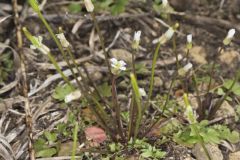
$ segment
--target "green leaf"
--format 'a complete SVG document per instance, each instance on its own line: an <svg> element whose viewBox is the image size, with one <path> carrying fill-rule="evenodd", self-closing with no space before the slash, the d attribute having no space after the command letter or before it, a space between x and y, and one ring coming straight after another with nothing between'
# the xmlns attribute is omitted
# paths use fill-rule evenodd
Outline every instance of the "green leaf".
<svg viewBox="0 0 240 160"><path fill-rule="evenodd" d="M73 91L72 87L68 85L63 85L65 86L58 86L56 87L54 92L52 96L54 97L52 98L54 98L61 101L64 100L65 96L71 93L72 91L73 93Z"/></svg>
<svg viewBox="0 0 240 160"><path fill-rule="evenodd" d="M42 138L38 138L35 142L34 145L34 149L37 151L39 151L47 148L46 141L46 140Z"/></svg>
<svg viewBox="0 0 240 160"><path fill-rule="evenodd" d="M166 154L166 152L160 151L156 151L155 156L153 157L158 158L164 158Z"/></svg>
<svg viewBox="0 0 240 160"><path fill-rule="evenodd" d="M72 3L70 4L69 4L68 8L71 13L77 13L81 12L82 8L80 4L76 3Z"/></svg>
<svg viewBox="0 0 240 160"><path fill-rule="evenodd" d="M128 1L129 0L119 0L114 2L116 3L113 5L112 5L111 9L111 13L114 15L119 15L117 14L121 13L125 11L125 6L127 5Z"/></svg>
<svg viewBox="0 0 240 160"><path fill-rule="evenodd" d="M235 131L232 131L231 135L229 136L227 140L228 140L232 143L236 143L239 142L240 138L239 136L239 132Z"/></svg>
<svg viewBox="0 0 240 160"><path fill-rule="evenodd" d="M235 83L235 84L232 89L231 91L236 95L240 96L240 84L239 83ZM229 89L233 82L233 80L226 80L223 85L223 87L226 87L224 88Z"/></svg>
<svg viewBox="0 0 240 160"><path fill-rule="evenodd" d="M110 97L112 95L111 90L111 86L108 85L108 83L105 83L97 87L100 93L103 97Z"/></svg>
<svg viewBox="0 0 240 160"><path fill-rule="evenodd" d="M207 142L218 144L220 143L220 137L219 139L220 135L216 130L215 130L211 128L210 127L207 131L207 133L202 134L202 138L203 136L204 142L208 143Z"/></svg>
<svg viewBox="0 0 240 160"><path fill-rule="evenodd" d="M140 150L144 152L140 154L142 155L141 156L145 158L148 158L153 156L153 154L150 150L142 149L144 150Z"/></svg>
<svg viewBox="0 0 240 160"><path fill-rule="evenodd" d="M52 133L48 131L46 131L45 130L44 135L50 143L52 143L56 141L57 139L57 134L56 133Z"/></svg>
<svg viewBox="0 0 240 160"><path fill-rule="evenodd" d="M36 153L36 157L43 157L41 158L51 157L57 153L57 150L54 148L47 148L49 149L45 149L40 151Z"/></svg>

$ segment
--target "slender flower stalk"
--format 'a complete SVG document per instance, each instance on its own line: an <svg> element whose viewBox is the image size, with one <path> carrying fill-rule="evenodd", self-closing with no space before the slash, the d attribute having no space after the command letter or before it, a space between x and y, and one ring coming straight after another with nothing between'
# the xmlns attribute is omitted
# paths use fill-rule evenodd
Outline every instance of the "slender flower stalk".
<svg viewBox="0 0 240 160"><path fill-rule="evenodd" d="M78 122L75 122L75 125L73 133L73 144L72 151L71 160L75 160L75 158L77 147L78 133L79 127Z"/></svg>
<svg viewBox="0 0 240 160"><path fill-rule="evenodd" d="M68 79L61 70L55 59L52 55L49 48L46 46L42 44L42 38L37 38L31 35L31 34L27 29L26 27L23 27L23 31L27 38L32 42L32 47L30 48L35 48L40 50L40 51L48 56L50 60L53 64L57 71L62 77L66 83L70 86L71 86L72 90L74 88Z"/></svg>
<svg viewBox="0 0 240 160"><path fill-rule="evenodd" d="M205 153L208 158L208 160L211 160L211 157L204 143L203 137L199 134L199 130L197 126L196 125L197 121L191 106L188 99L187 94L184 94L183 97L186 108L186 112L185 113L189 122L191 125L193 130L200 140L200 143L202 147L203 148Z"/></svg>
<svg viewBox="0 0 240 160"><path fill-rule="evenodd" d="M138 112L138 105L136 101L136 97L135 94L133 94L131 100L131 104L129 112L129 118L130 120L128 126L128 138L126 139L130 140L131 137L134 136L134 132L136 132L134 128L134 124L136 124L136 118L138 115L137 110ZM134 36L132 44L132 71L134 75L136 78L137 79L136 69L135 64L135 58L138 52L139 48L140 41L141 37L141 31L136 31L134 34ZM144 90L145 89L141 89L143 95ZM140 88L139 91L140 93ZM146 95L146 92L145 93Z"/></svg>
<svg viewBox="0 0 240 160"><path fill-rule="evenodd" d="M83 90L83 92L82 92L84 96L89 102L93 101L96 105L96 107L92 107L90 106L91 111L95 114L98 119L98 123L104 128L106 129L106 130L110 135L113 140L116 140L116 138L113 133L113 130L106 125L108 124L107 120L109 120L109 117L105 111L103 107L90 92L84 89ZM75 79L78 81L78 79L74 72L72 67L65 53L62 45L61 42L60 42L50 26L43 16L38 6L38 2L37 4L36 0L29 0L29 3L37 14L38 14L38 16L41 20L47 29L53 39L57 45L63 57L70 69ZM48 56L50 60L54 65L57 71L61 74L63 78L68 84L74 88L71 83L70 83L66 77L61 71L60 67L58 66L56 61L54 57L49 52ZM81 90L81 92L84 87L80 87Z"/></svg>
<svg viewBox="0 0 240 160"><path fill-rule="evenodd" d="M236 71L238 72L236 73L233 81L231 85L228 89L226 93L216 102L215 106L211 109L209 114L208 119L211 119L209 120L213 119L216 113L219 109L223 103L225 101L232 91L233 88L238 81L239 81L240 77L240 71Z"/></svg>
<svg viewBox="0 0 240 160"><path fill-rule="evenodd" d="M112 100L115 111L115 118L117 126L118 133L120 136L122 140L124 140L123 127L121 117L121 112L120 107L118 103L117 93L116 82L116 78L118 78L114 75L112 79Z"/></svg>
<svg viewBox="0 0 240 160"><path fill-rule="evenodd" d="M145 104L143 109L143 113L145 112L149 104L149 102L152 96L154 81L155 70L157 59L159 54L160 46L164 44L171 39L175 31L174 30L171 26L163 35L159 38L157 47L156 47L153 57L151 73L150 85L149 87L148 98L146 104ZM177 26L176 24L175 26Z"/></svg>
<svg viewBox="0 0 240 160"><path fill-rule="evenodd" d="M132 86L134 94L135 99L137 104L137 117L135 126L134 133L133 141L135 141L137 137L139 131L140 123L141 125L142 113L142 107L141 102L142 98L140 93L139 90L138 84L136 78L132 72L130 75L130 77Z"/></svg>
<svg viewBox="0 0 240 160"><path fill-rule="evenodd" d="M223 47L222 45L218 51L218 55L221 53L224 48L224 47L225 46L229 45L231 42L234 36L236 31L234 30L236 29L230 29L228 32L228 33L226 37L223 41L223 45L225 45ZM211 88L212 78L212 77L214 73L214 69L216 64L216 60L214 59L212 67L210 73L210 79L207 92L208 94Z"/></svg>

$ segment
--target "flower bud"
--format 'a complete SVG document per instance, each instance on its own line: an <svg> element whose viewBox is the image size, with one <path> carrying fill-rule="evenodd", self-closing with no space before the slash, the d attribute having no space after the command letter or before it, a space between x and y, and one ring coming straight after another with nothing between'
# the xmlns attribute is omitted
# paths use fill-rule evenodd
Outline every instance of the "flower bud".
<svg viewBox="0 0 240 160"><path fill-rule="evenodd" d="M141 32L142 31L138 31L134 33L134 38L132 46L133 49L138 49L139 47L140 40Z"/></svg>
<svg viewBox="0 0 240 160"><path fill-rule="evenodd" d="M236 29L230 29L228 32L227 36L226 37L223 41L224 46L225 45L229 45L231 42L234 36L236 31L234 30Z"/></svg>
<svg viewBox="0 0 240 160"><path fill-rule="evenodd" d="M58 34L56 34L57 38L61 41L60 42L64 48L66 48L70 46L70 44L67 40L64 34L62 33Z"/></svg>
<svg viewBox="0 0 240 160"><path fill-rule="evenodd" d="M47 55L50 51L50 50L47 46L42 43L43 38L41 36L35 37L37 36L32 36L31 33L27 30L28 29L24 27L23 30L23 31L27 38L31 41L32 45L30 45L30 48L34 50L37 49L42 53Z"/></svg>
<svg viewBox="0 0 240 160"><path fill-rule="evenodd" d="M178 70L179 75L181 76L185 76L185 75L192 67L193 66L192 63L189 63L182 68Z"/></svg>
<svg viewBox="0 0 240 160"><path fill-rule="evenodd" d="M93 12L94 10L94 6L91 0L84 0L85 6L87 11L89 12Z"/></svg>
<svg viewBox="0 0 240 160"><path fill-rule="evenodd" d="M192 34L188 34L190 35L187 35L187 46L186 44L187 49L191 49L192 47Z"/></svg>
<svg viewBox="0 0 240 160"><path fill-rule="evenodd" d="M171 26L158 40L159 43L164 44L171 39L175 31L174 30Z"/></svg>
<svg viewBox="0 0 240 160"><path fill-rule="evenodd" d="M164 7L168 6L168 0L162 0L162 4Z"/></svg>

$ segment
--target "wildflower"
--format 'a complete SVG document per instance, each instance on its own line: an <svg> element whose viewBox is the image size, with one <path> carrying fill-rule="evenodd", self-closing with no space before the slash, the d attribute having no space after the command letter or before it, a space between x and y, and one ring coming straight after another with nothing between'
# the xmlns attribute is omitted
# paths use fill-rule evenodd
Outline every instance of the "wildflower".
<svg viewBox="0 0 240 160"><path fill-rule="evenodd" d="M187 49L191 49L192 47L192 34L188 34L190 35L187 35L187 46L186 44L187 48Z"/></svg>
<svg viewBox="0 0 240 160"><path fill-rule="evenodd" d="M183 96L185 105L186 107L185 113L184 113L187 118L187 120L188 120L190 124L192 124L196 122L196 116L192 108L192 107L189 102L187 94L184 94Z"/></svg>
<svg viewBox="0 0 240 160"><path fill-rule="evenodd" d="M37 49L44 54L48 54L50 51L50 50L47 46L42 43L43 38L41 37L43 36L37 36L39 37L34 36L30 37L33 39L31 39L32 45L30 45L30 48L34 50Z"/></svg>
<svg viewBox="0 0 240 160"><path fill-rule="evenodd" d="M171 26L158 40L158 41L160 44L164 44L171 39L175 31L174 30Z"/></svg>
<svg viewBox="0 0 240 160"><path fill-rule="evenodd" d="M119 61L115 58L111 58L110 61L111 61L111 65L113 74L117 75L118 74L122 71L125 71L126 69L126 63L122 60Z"/></svg>
<svg viewBox="0 0 240 160"><path fill-rule="evenodd" d="M134 33L134 38L132 46L133 49L138 49L139 47L140 40L141 32L142 31L138 31Z"/></svg>
<svg viewBox="0 0 240 160"><path fill-rule="evenodd" d="M94 8L94 6L91 0L84 0L85 6L88 12L93 12Z"/></svg>
<svg viewBox="0 0 240 160"><path fill-rule="evenodd" d="M192 43L192 34L188 34L190 35L187 35L187 41L188 43Z"/></svg>
<svg viewBox="0 0 240 160"><path fill-rule="evenodd" d="M192 63L189 63L182 68L178 70L179 75L184 76L192 67L193 66Z"/></svg>
<svg viewBox="0 0 240 160"><path fill-rule="evenodd" d="M70 46L70 44L67 40L64 34L62 33L58 34L56 34L57 38L61 41L60 42L64 48L66 48Z"/></svg>
<svg viewBox="0 0 240 160"><path fill-rule="evenodd" d="M236 31L234 30L236 29L231 29L229 30L227 35L223 41L224 46L225 45L229 45L231 42L234 36Z"/></svg>
<svg viewBox="0 0 240 160"><path fill-rule="evenodd" d="M162 5L165 7L169 6L168 5L168 0L162 0Z"/></svg>
<svg viewBox="0 0 240 160"><path fill-rule="evenodd" d="M81 93L80 90L76 90L70 93L71 94L66 95L64 101L66 102L64 103L68 103L72 101L80 98L81 97Z"/></svg>
<svg viewBox="0 0 240 160"><path fill-rule="evenodd" d="M144 89L145 88L139 88L139 92L141 97L146 97L147 95Z"/></svg>

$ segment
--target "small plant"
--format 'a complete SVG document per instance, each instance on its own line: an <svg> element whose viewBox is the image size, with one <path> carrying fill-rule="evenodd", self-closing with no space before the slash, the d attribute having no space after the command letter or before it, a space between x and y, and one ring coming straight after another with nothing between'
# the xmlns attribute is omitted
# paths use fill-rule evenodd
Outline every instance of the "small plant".
<svg viewBox="0 0 240 160"><path fill-rule="evenodd" d="M199 144L202 138L205 144L206 143L220 144L221 140L226 140L230 142L231 143L235 143L239 142L239 133L235 131L230 131L230 129L226 126L222 125L218 125L208 126L208 122L207 120L203 120L203 121L187 126L174 135L174 139L177 143L191 147L198 142ZM199 134L201 137L201 139L198 137L198 133L197 135L194 130L193 126L194 124L195 128L198 128Z"/></svg>
<svg viewBox="0 0 240 160"><path fill-rule="evenodd" d="M57 141L57 135L56 133L52 133L47 131L45 131L43 136L42 137L37 139L37 140L34 144L34 148L36 152L36 157L51 157L57 153L58 152L59 144Z"/></svg>
<svg viewBox="0 0 240 160"><path fill-rule="evenodd" d="M130 142L128 143L130 148L139 149L141 153L140 154L141 157L144 158L148 158L153 159L155 160L164 158L166 154L166 152L164 152L160 149L158 149L150 144L146 142L142 138L142 140L137 139L133 144L133 141L132 140L128 141Z"/></svg>
<svg viewBox="0 0 240 160"><path fill-rule="evenodd" d="M73 101L81 101L81 107L71 110L71 115L67 124L60 124L56 127L65 137L71 134L74 142L72 148L72 160L73 160L76 154L79 128L79 111L82 107L87 107L96 119L95 122L101 127L92 126L85 129L86 140L92 140L95 147L104 142L107 138L105 132L113 142L109 146L111 152L120 152L127 149L130 150L138 149L141 158L161 159L167 154L154 146L141 139L150 132L152 128L164 118L170 118L173 116L180 117L184 121L188 120L188 126L179 131L174 137L175 141L189 146L198 143L200 143L206 154L209 160L212 160L205 146L205 143L218 143L223 139L231 142L235 142L239 140L239 135L236 131L231 131L225 126L208 126L207 121L201 121L204 119L212 119L223 102L232 92L238 94L239 87L237 82L240 77L240 72L236 74L234 80L224 85L226 91L206 116L206 108L203 104L204 100L201 99L197 86L197 78L193 69L193 65L190 61L188 56L192 45L192 34L188 35L186 44L187 52L185 56L187 63L181 67L177 53L176 55L176 71L173 73L170 86L161 103L154 103L154 91L155 71L161 46L167 44L173 37L173 49L175 53L176 49L176 45L174 35L179 25L178 23L168 28L165 33L160 36L157 41L157 45L153 53L152 58L151 74L149 80L150 83L146 93L145 89L140 87L138 79L138 67L134 61L139 51L141 38L141 31L135 31L131 47L132 51L132 60L130 65L123 61L109 56L105 46L104 36L102 34L97 20L95 14L96 7L91 0L84 0L85 8L87 12L91 15L92 21L97 32L103 52L107 68L109 81L101 85L97 86L92 80L84 64L78 65L72 52L70 43L65 37L62 28L59 29L59 33L55 33L42 14L36 0L29 0L29 3L40 19L50 34L67 64L77 85L72 84L69 77L64 74L56 61L55 57L51 53L51 49L45 44L43 44L43 38L34 36L24 26L23 30L26 36L32 43L31 48L37 50L48 57L55 67L57 72L61 75L66 84L56 87L53 97L60 102L64 101L66 106ZM123 112L118 97L118 81L119 77L126 77L130 86L130 108ZM177 79L183 86L183 97L185 105L184 111L184 116L179 115L176 101L171 100L171 93L176 81ZM201 119L198 119L194 110L189 102L187 94L188 90L183 84L187 77L192 78L197 93L198 103L198 114ZM40 150L45 149L50 147L52 151L47 155L52 157L57 151L57 146L48 146L48 142L52 144L56 144L56 135L51 133L46 133L44 137L48 140L38 142L44 146ZM115 12L123 11L128 0L113 1L107 0L101 5L107 6L111 6ZM160 110L160 114L150 121L147 126L145 122L149 115L145 113L154 107ZM172 9L167 0L162 0L160 8L165 13L168 19ZM229 45L236 30L230 30L223 42L224 45ZM210 94L210 87L214 78L210 75L208 89L205 98ZM215 63L211 67L211 73L214 73ZM69 134L68 125L74 130ZM46 156L43 153L38 156ZM170 128L172 132L176 130Z"/></svg>

